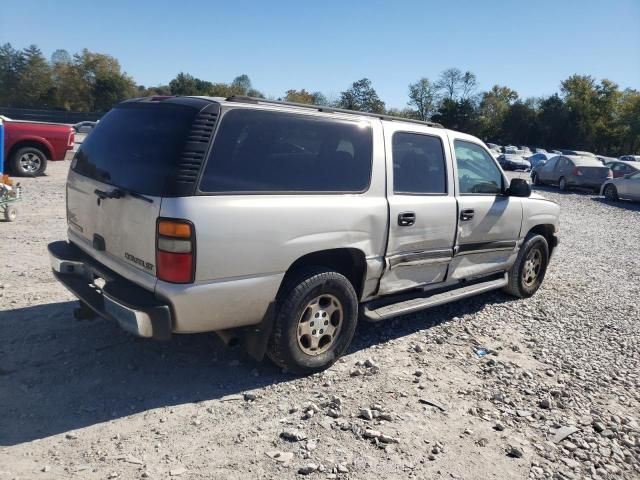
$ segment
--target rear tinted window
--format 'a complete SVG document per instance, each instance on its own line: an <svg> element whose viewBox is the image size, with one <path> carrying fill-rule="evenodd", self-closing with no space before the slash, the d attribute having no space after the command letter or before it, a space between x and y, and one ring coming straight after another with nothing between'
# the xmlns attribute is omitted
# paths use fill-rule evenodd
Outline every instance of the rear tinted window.
<svg viewBox="0 0 640 480"><path fill-rule="evenodd" d="M372 137L371 128L368 124L343 121L279 112L242 109L235 109L227 112L223 117L202 177L200 188L201 192L218 193L252 192L361 192L367 189L370 181L372 156Z"/></svg>
<svg viewBox="0 0 640 480"><path fill-rule="evenodd" d="M168 183L175 175L176 166L197 112L194 108L173 104L141 104L131 103L115 108L105 115L90 134L85 139L75 157L72 168L78 173L102 182L147 195L162 196Z"/></svg>

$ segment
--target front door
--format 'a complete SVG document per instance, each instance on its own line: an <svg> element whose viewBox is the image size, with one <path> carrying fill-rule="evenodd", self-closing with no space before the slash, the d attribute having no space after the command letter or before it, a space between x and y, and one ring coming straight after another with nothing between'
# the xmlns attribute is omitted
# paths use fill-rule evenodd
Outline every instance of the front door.
<svg viewBox="0 0 640 480"><path fill-rule="evenodd" d="M455 157L456 177L457 178L458 226L453 260L450 267L449 279L456 279L460 280L506 270L515 258L517 241L520 234L522 218L522 204L520 198L505 195L506 187L506 179L495 161L482 145L466 139L452 138Z"/></svg>
<svg viewBox="0 0 640 480"><path fill-rule="evenodd" d="M387 185L390 216L389 236L385 271L380 281L379 294L386 294L440 282L446 278L448 265L452 259L456 225L457 207L453 189L453 176L450 167L447 138L444 129L405 125L400 126L385 122L384 129L387 166Z"/></svg>

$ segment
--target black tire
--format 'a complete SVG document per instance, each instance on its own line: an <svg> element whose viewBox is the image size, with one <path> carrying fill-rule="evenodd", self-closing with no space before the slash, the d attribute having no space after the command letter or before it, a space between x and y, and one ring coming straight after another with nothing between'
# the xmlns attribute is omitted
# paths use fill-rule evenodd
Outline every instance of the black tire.
<svg viewBox="0 0 640 480"><path fill-rule="evenodd" d="M24 147L17 150L13 155L10 161L10 165L13 175L25 177L35 177L44 174L47 166L47 159L45 153L41 150L35 147Z"/></svg>
<svg viewBox="0 0 640 480"><path fill-rule="evenodd" d="M567 191L568 189L568 185L565 178L564 177L560 177L558 184L559 189L562 191Z"/></svg>
<svg viewBox="0 0 640 480"><path fill-rule="evenodd" d="M619 199L617 189L614 184L609 184L605 186L603 193L605 198L610 201L618 201Z"/></svg>
<svg viewBox="0 0 640 480"><path fill-rule="evenodd" d="M355 290L348 279L335 271L320 267L310 267L302 269L291 276L283 287L278 299L277 309L272 334L268 345L267 354L274 363L290 372L297 374L308 374L324 370L337 361L345 352L350 344L354 335L358 316L358 300ZM318 338L318 353L308 353L314 346L308 342L313 340L310 335L301 334L303 324L313 325L312 320L327 323L328 319L332 325L328 327L338 331L330 340L326 340L327 335ZM337 302L342 310L340 315L327 317L323 309L319 320L315 320L319 314L310 315L314 308L320 308L323 299L331 303L331 309ZM313 330L314 333L322 334L322 330ZM319 298L315 307L310 304ZM309 323L303 322L305 316ZM325 345L320 347L324 339Z"/></svg>
<svg viewBox="0 0 640 480"><path fill-rule="evenodd" d="M533 185L540 185L539 177L537 173L536 174L535 172L531 174L532 182Z"/></svg>
<svg viewBox="0 0 640 480"><path fill-rule="evenodd" d="M508 284L504 287L504 291L509 294L519 298L527 298L535 294L544 279L549 261L549 247L547 241L544 236L536 234L529 234L521 248L517 258L514 264L508 272ZM533 279L529 274L528 261L537 255L540 261L540 265Z"/></svg>
<svg viewBox="0 0 640 480"><path fill-rule="evenodd" d="M7 222L12 222L16 220L18 211L16 207L10 205L5 207L4 213L4 217Z"/></svg>

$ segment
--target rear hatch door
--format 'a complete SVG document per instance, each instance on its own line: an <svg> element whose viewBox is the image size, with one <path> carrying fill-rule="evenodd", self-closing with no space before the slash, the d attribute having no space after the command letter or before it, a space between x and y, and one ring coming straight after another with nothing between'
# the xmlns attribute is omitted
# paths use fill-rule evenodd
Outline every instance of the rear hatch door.
<svg viewBox="0 0 640 480"><path fill-rule="evenodd" d="M155 287L156 223L160 212L162 197L192 196L217 115L218 104L200 99L183 98L163 101L135 101L122 103L104 116L82 145L73 160L67 183L67 211L70 240L111 269L151 290Z"/></svg>

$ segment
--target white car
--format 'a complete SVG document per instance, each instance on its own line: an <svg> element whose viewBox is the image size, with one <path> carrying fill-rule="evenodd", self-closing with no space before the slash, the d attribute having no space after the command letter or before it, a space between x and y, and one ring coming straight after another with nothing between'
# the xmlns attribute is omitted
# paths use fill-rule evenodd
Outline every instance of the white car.
<svg viewBox="0 0 640 480"><path fill-rule="evenodd" d="M603 184L601 188L601 193L607 200L614 201L621 199L640 200L640 171L634 173L628 174L622 177L610 179Z"/></svg>

